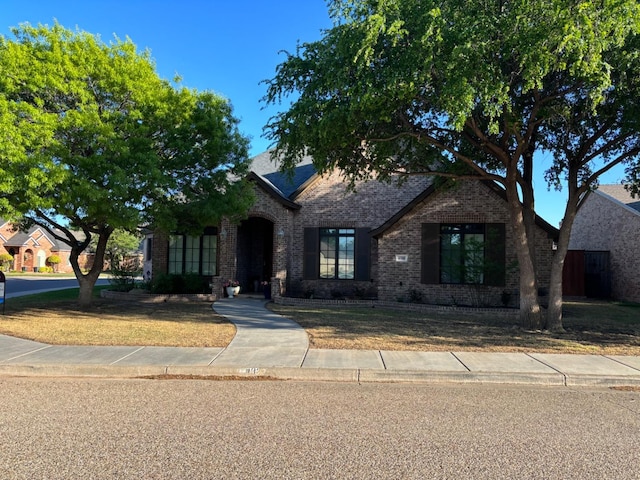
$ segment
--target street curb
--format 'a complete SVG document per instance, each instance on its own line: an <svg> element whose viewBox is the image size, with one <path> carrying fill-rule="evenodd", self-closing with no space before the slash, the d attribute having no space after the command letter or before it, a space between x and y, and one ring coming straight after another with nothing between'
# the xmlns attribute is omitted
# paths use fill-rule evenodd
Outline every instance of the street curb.
<svg viewBox="0 0 640 480"><path fill-rule="evenodd" d="M582 387L589 386L603 386L607 387L620 386L636 386L640 385L640 375L628 376L621 375L613 376L594 375L586 374L582 374L578 375L566 375L566 386L578 386Z"/></svg>
<svg viewBox="0 0 640 480"><path fill-rule="evenodd" d="M0 365L0 376L45 377L119 378L126 379L152 377L177 378L186 377L208 379L231 379L320 382L373 383L491 384L520 385L594 387L635 386L640 385L640 376L566 375L559 373L543 374L486 372L455 372L396 370L345 368L259 367L163 366L46 365L6 365Z"/></svg>
<svg viewBox="0 0 640 480"><path fill-rule="evenodd" d="M32 365L9 365L5 364L0 366L0 375L10 376L59 377L87 377L108 378L112 377L123 378L133 378L143 376L161 375L165 373L167 368L164 366L122 366L100 365L48 365L44 364Z"/></svg>

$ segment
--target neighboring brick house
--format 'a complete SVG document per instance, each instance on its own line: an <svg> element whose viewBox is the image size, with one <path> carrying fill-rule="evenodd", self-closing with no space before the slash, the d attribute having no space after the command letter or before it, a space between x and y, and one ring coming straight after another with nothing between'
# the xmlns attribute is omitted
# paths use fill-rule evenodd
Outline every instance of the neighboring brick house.
<svg viewBox="0 0 640 480"><path fill-rule="evenodd" d="M58 255L62 261L55 266L56 271L62 273L69 273L73 271L69 260L71 247L57 240L41 226L33 226L26 232L17 230L11 222L0 219L0 253L8 253L14 258L9 270L27 272L39 272L42 267L54 267L46 262L51 255ZM93 258L93 254L82 254L79 261L82 268L90 268Z"/></svg>
<svg viewBox="0 0 640 480"><path fill-rule="evenodd" d="M517 304L518 276L515 260L514 241L504 192L497 186L484 182L458 182L436 189L429 177L420 176L410 177L398 185L375 181L359 182L354 191L347 190L344 178L337 172L324 176L317 175L309 158L299 164L291 178L280 172L266 151L254 158L249 179L255 183L256 201L248 213L248 218L236 226L225 220L219 225L209 227L202 236L148 234L145 244L145 276L154 272L199 273L210 278L215 293L222 292L222 283L227 279L238 279L244 292L255 291L262 280L272 282L272 293L320 298L359 297L444 304ZM557 230L538 217L536 241L538 267L543 279L547 279ZM484 272L472 271L481 258L491 260L499 268ZM468 253L473 242L480 244L481 252Z"/></svg>
<svg viewBox="0 0 640 480"><path fill-rule="evenodd" d="M634 199L622 184L600 185L597 190L589 193L581 200L571 233L569 250L592 252L609 252L608 258L610 279L610 291L612 298L625 301L640 302L640 199Z"/></svg>
<svg viewBox="0 0 640 480"><path fill-rule="evenodd" d="M58 255L61 259L61 263L57 265L57 270L61 272L72 271L69 261L70 248L54 239L46 230L37 226L30 228L28 232L16 230L12 223L0 219L0 253L9 253L13 258L13 263L9 269L15 271L36 272L42 267L48 266L47 259L52 255Z"/></svg>

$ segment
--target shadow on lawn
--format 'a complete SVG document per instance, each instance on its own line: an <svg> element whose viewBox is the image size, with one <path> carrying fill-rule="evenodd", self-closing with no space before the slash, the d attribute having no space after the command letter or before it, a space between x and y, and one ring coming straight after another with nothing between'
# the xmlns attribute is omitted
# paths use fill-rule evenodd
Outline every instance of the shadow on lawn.
<svg viewBox="0 0 640 480"><path fill-rule="evenodd" d="M296 321L308 331L312 348L343 348L439 351L462 350L515 352L598 353L638 355L640 351L640 308L617 304L573 302L566 304L565 333L531 332L519 329L516 319L493 317L489 314L482 316L468 316L412 312L373 308L329 308L270 306L272 310Z"/></svg>

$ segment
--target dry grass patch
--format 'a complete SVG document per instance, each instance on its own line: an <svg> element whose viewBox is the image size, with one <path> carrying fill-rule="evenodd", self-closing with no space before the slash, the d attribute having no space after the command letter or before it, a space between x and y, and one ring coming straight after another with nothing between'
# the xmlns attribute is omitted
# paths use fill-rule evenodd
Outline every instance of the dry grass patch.
<svg viewBox="0 0 640 480"><path fill-rule="evenodd" d="M5 315L0 317L0 333L50 344L79 345L172 346L199 347L226 347L235 335L235 326L213 311L210 304L197 302L148 304L131 302L118 302L97 297L89 309L80 309L74 299L39 301L26 297L8 302Z"/></svg>
<svg viewBox="0 0 640 480"><path fill-rule="evenodd" d="M566 333L528 332L519 328L515 319L444 314L414 312L375 308L330 308L272 305L271 310L298 322L308 332L311 348L435 351L533 352L625 355L640 355L640 306L597 302L567 302L565 306L565 323Z"/></svg>

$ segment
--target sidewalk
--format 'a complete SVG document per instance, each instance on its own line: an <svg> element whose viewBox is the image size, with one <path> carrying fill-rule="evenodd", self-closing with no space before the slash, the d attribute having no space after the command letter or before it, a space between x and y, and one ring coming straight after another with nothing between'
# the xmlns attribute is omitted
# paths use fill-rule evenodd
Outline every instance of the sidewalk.
<svg viewBox="0 0 640 480"><path fill-rule="evenodd" d="M0 375L25 376L81 376L132 377L162 375L224 376L308 381L461 383L465 382L573 386L597 386L640 385L640 357L617 356L508 353L379 351L310 349L305 331L297 323L266 310L264 300L247 298L222 299L213 305L214 310L234 323L237 328L236 336L227 348L129 347L54 346L0 335Z"/></svg>

